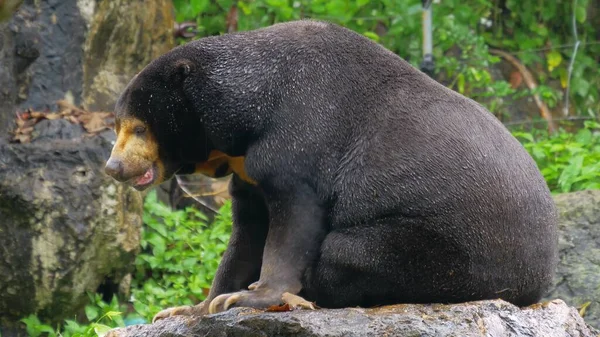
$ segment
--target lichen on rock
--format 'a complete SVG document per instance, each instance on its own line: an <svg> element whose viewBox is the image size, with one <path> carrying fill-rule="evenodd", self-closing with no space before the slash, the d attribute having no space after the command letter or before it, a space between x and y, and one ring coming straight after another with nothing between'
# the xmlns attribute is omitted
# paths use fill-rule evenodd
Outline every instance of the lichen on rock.
<svg viewBox="0 0 600 337"><path fill-rule="evenodd" d="M0 275L11 275L0 279L0 289L11 289L0 293L0 325L6 322L13 322L32 313L36 313L43 318L54 321L73 316L87 302L87 292L94 293L102 282L109 277L117 285L130 271L139 248L142 219L142 198L138 192L126 186L118 185L101 171L112 145L101 137L81 138L78 142L60 139L39 141L25 144L0 144L0 219L0 245L2 252L0 262Z"/></svg>

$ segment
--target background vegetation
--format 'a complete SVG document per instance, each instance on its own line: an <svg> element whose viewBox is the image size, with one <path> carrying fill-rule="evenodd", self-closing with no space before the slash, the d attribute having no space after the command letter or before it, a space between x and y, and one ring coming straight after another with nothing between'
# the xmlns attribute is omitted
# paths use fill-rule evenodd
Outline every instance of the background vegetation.
<svg viewBox="0 0 600 337"><path fill-rule="evenodd" d="M437 79L453 89L483 103L508 126L537 162L553 193L600 188L600 125L596 121L600 105L600 47L597 14L589 11L600 10L589 1L444 0L434 5L434 51ZM143 252L137 259L131 299L114 299L108 304L97 294L90 294L90 304L86 307L85 316L66 321L59 328L46 325L33 316L22 319L31 336L102 336L108 328L151 320L154 314L165 307L196 303L204 299L227 241L231 224L230 204L226 203L214 223L207 227L205 215L192 208L174 212L158 202L153 192L146 198L142 246ZM342 24L382 44L418 67L422 59L421 40L421 1L368 0L266 0L244 1L222 0L173 0L178 23L193 23L195 27L180 30L181 44L189 39L235 31L253 29L280 22L304 18L322 19ZM514 56L534 74L535 89L519 84L522 79L510 77L508 81L494 73L493 68L501 60L491 49L503 50ZM511 112L512 102L535 95L548 107L558 125L557 131L549 134L547 120L541 118L538 110L524 112L524 116L515 122ZM567 92L570 104L566 110Z"/></svg>

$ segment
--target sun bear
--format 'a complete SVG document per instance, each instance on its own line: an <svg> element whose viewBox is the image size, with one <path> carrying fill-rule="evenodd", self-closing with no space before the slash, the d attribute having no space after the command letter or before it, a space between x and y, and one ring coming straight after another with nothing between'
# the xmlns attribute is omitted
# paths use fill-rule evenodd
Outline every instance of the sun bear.
<svg viewBox="0 0 600 337"><path fill-rule="evenodd" d="M498 298L523 306L537 302L551 283L557 261L557 214L548 187L531 157L501 123L481 105L441 85L384 47L346 28L322 21L300 20L254 30L204 38L179 46L148 64L126 87L115 106L117 139L104 171L109 175L142 191L180 174L202 173L216 178L233 174L230 186L234 221L231 237L206 300L194 306L166 309L154 317L214 313L238 306L262 308L281 303L283 293L295 294L324 308L365 307L398 303L449 303Z"/></svg>

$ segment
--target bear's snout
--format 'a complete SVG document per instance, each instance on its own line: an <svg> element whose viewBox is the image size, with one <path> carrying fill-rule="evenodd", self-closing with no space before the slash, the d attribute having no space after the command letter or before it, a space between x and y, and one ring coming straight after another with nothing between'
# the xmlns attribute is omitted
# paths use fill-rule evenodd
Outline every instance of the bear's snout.
<svg viewBox="0 0 600 337"><path fill-rule="evenodd" d="M115 179L121 182L125 181L126 180L123 173L124 173L123 165L122 161L118 160L119 159L110 158L107 162L105 168L105 173Z"/></svg>

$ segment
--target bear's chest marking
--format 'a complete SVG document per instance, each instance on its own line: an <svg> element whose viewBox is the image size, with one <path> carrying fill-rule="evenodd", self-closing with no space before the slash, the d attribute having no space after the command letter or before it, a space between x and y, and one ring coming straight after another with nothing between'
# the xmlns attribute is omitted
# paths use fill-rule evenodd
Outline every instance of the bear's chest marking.
<svg viewBox="0 0 600 337"><path fill-rule="evenodd" d="M195 173L199 173L214 178L221 178L233 173L237 174L241 179L253 185L258 184L250 177L249 177L245 169L245 158L242 156L232 157L218 150L214 150L210 152L208 160L202 163L195 164Z"/></svg>

